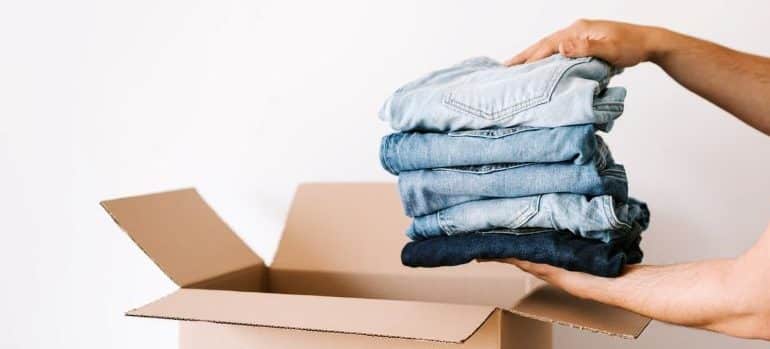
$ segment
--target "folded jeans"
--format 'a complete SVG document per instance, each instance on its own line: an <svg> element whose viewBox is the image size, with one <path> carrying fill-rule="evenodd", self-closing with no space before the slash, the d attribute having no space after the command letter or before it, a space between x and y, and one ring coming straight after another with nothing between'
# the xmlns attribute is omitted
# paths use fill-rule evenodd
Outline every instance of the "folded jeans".
<svg viewBox="0 0 770 349"><path fill-rule="evenodd" d="M551 128L538 128L523 126L499 129L457 131L446 134L438 133L398 132L383 137L380 152L381 163L386 170L396 175L404 171L461 166L506 163L527 163L532 162L547 163L568 161L577 164L583 164L589 162L597 151L597 147L606 147L599 136L595 134L595 127L591 124L574 126Z"/></svg>
<svg viewBox="0 0 770 349"><path fill-rule="evenodd" d="M628 188L624 166L615 163L607 149L601 149L589 163L578 165L570 162L552 163L527 163L497 164L431 169L427 170L406 171L399 174L398 185L403 206L407 216L412 217L427 215L452 206L471 201L495 198L513 198L552 193L573 193L591 196L610 195L617 201L624 202L628 200Z"/></svg>
<svg viewBox="0 0 770 349"><path fill-rule="evenodd" d="M641 262L643 254L639 246L641 238L640 234L643 229L639 224L634 224L629 234L623 239L614 240L606 243L597 240L582 238L568 231L528 229L519 234L481 233L436 237L407 243L402 249L401 258L404 265L414 267L428 267L451 266L468 263L476 259L489 259L512 258L551 265L573 271L578 271L606 277L614 277L620 275L625 265Z"/></svg>
<svg viewBox="0 0 770 349"><path fill-rule="evenodd" d="M489 58L483 57L469 59L451 67L432 72L399 88L386 101L379 113L380 118L390 123L393 129L401 131L418 131L443 132L519 126L550 127L584 124L596 124L600 129L609 130L614 120L622 114L626 90L621 87L606 88L610 78L622 71L599 59L590 57L578 58L568 58L558 54L533 63L507 67Z"/></svg>
<svg viewBox="0 0 770 349"><path fill-rule="evenodd" d="M478 200L456 205L429 215L415 217L407 230L407 235L413 240L421 240L441 236L467 234L481 232L490 232L514 234L520 233L522 228L532 228L566 230L583 237L607 242L624 238L635 222L643 227L649 223L649 211L646 204L632 198L626 203L616 203L610 195L605 195L588 198L582 195L567 193L552 193L525 197Z"/></svg>

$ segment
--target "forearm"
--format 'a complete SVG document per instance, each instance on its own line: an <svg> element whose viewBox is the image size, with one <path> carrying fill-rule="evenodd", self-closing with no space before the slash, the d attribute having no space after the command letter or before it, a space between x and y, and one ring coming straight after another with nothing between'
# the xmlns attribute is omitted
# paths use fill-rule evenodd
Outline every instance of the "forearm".
<svg viewBox="0 0 770 349"><path fill-rule="evenodd" d="M744 122L770 136L770 58L743 53L706 41L658 28L649 28L648 42L649 48L649 59L658 65L680 84L732 114Z"/></svg>

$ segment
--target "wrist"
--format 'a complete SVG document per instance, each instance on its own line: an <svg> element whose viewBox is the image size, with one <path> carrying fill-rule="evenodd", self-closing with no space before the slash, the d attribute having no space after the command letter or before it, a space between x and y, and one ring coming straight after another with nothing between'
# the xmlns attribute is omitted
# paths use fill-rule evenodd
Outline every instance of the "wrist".
<svg viewBox="0 0 770 349"><path fill-rule="evenodd" d="M678 34L665 28L655 27L644 27L644 50L646 54L646 60L659 65L676 49L677 45L675 42L677 41Z"/></svg>

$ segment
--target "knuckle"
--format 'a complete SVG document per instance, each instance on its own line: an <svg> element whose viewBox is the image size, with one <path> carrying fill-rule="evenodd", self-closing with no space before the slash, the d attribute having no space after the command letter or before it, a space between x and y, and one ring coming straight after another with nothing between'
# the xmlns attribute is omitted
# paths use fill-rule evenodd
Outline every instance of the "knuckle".
<svg viewBox="0 0 770 349"><path fill-rule="evenodd" d="M580 38L575 41L576 43L576 47L577 45L580 49L587 50L591 49L594 45L591 40L590 40L586 38Z"/></svg>

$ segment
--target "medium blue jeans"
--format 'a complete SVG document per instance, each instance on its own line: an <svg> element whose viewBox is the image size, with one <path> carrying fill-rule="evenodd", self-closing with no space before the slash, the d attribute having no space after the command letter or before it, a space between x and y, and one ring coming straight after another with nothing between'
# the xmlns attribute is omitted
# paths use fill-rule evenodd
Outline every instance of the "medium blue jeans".
<svg viewBox="0 0 770 349"><path fill-rule="evenodd" d="M532 162L547 163L569 161L579 165L589 162L597 151L597 147L606 147L595 131L594 125L585 125L551 128L535 128L523 126L500 129L458 131L447 134L435 133L400 132L385 136L382 140L380 155L382 166L393 175L405 171L446 167L505 163L525 163Z"/></svg>
<svg viewBox="0 0 770 349"><path fill-rule="evenodd" d="M493 232L515 234L520 233L522 228L535 228L565 230L586 238L595 239L607 242L624 237L635 223L647 226L649 218L649 211L645 203L629 198L628 203L615 203L611 196L605 195L588 198L582 195L567 193L553 193L527 197L492 199L473 201L447 208L430 215L415 217L406 234L413 240L420 240L447 235L456 235L483 232Z"/></svg>
<svg viewBox="0 0 770 349"><path fill-rule="evenodd" d="M606 88L610 78L621 71L596 58L567 58L558 54L533 63L507 67L491 59L483 57L470 59L451 67L435 71L405 85L397 90L386 101L379 114L380 118L390 123L393 129L401 131L418 131L441 132L520 126L549 127L584 124L595 124L603 130L609 130L614 120L622 114L626 90L621 87Z"/></svg>
<svg viewBox="0 0 770 349"><path fill-rule="evenodd" d="M548 163L497 164L410 171L400 173L398 182L401 199L406 215L412 217L427 215L452 206L471 201L494 198L512 198L553 193L573 193L591 196L610 195L620 202L625 202L628 198L628 189L625 171L623 165L615 164L608 150L604 148L600 150L590 163L579 165L570 162Z"/></svg>

